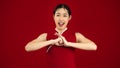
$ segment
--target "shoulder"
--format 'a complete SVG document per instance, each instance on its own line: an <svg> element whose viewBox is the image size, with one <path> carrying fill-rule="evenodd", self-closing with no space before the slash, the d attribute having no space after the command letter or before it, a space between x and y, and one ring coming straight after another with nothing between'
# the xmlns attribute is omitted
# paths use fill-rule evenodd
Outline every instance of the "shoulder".
<svg viewBox="0 0 120 68"><path fill-rule="evenodd" d="M86 38L82 33L76 32L75 31L75 36L77 40L85 40Z"/></svg>
<svg viewBox="0 0 120 68"><path fill-rule="evenodd" d="M77 32L75 32L75 36L78 37L78 36L83 37L85 36L81 33Z"/></svg>
<svg viewBox="0 0 120 68"><path fill-rule="evenodd" d="M42 33L41 36L47 36L47 33Z"/></svg>
<svg viewBox="0 0 120 68"><path fill-rule="evenodd" d="M39 35L38 38L46 38L47 37L47 33L43 33Z"/></svg>

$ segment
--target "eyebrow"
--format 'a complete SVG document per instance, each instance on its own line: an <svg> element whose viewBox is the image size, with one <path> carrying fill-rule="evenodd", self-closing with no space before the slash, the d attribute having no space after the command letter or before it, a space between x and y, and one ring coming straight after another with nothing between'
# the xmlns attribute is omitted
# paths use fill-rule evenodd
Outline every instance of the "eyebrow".
<svg viewBox="0 0 120 68"><path fill-rule="evenodd" d="M63 14L67 15L69 14L65 13Z"/></svg>
<svg viewBox="0 0 120 68"><path fill-rule="evenodd" d="M57 12L56 14L61 14Z"/></svg>

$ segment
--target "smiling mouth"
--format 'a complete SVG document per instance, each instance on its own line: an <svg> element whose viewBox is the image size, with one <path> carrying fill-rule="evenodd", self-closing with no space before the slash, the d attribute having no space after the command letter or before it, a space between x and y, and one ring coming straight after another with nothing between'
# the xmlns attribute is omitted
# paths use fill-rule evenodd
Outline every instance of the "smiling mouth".
<svg viewBox="0 0 120 68"><path fill-rule="evenodd" d="M58 24L61 28L65 23L63 22L58 22Z"/></svg>

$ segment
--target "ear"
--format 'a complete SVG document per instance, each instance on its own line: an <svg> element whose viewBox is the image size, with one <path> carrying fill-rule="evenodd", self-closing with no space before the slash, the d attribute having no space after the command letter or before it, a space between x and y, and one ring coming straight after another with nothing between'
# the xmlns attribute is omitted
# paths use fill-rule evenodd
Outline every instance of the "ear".
<svg viewBox="0 0 120 68"><path fill-rule="evenodd" d="M71 14L69 17L69 20L71 20L72 16Z"/></svg>

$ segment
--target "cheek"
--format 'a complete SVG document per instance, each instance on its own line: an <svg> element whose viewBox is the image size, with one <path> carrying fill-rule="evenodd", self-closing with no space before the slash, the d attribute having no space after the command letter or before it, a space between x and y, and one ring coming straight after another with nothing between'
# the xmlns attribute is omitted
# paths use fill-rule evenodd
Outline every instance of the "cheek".
<svg viewBox="0 0 120 68"><path fill-rule="evenodd" d="M67 19L66 17L65 22L68 23L69 21L68 17Z"/></svg>
<svg viewBox="0 0 120 68"><path fill-rule="evenodd" d="M55 21L56 21L55 17L54 20Z"/></svg>
<svg viewBox="0 0 120 68"><path fill-rule="evenodd" d="M58 18L56 17L54 17L54 21L57 22L58 20Z"/></svg>
<svg viewBox="0 0 120 68"><path fill-rule="evenodd" d="M56 25L58 25L57 22L58 24L58 19L56 18L54 18L54 21Z"/></svg>

